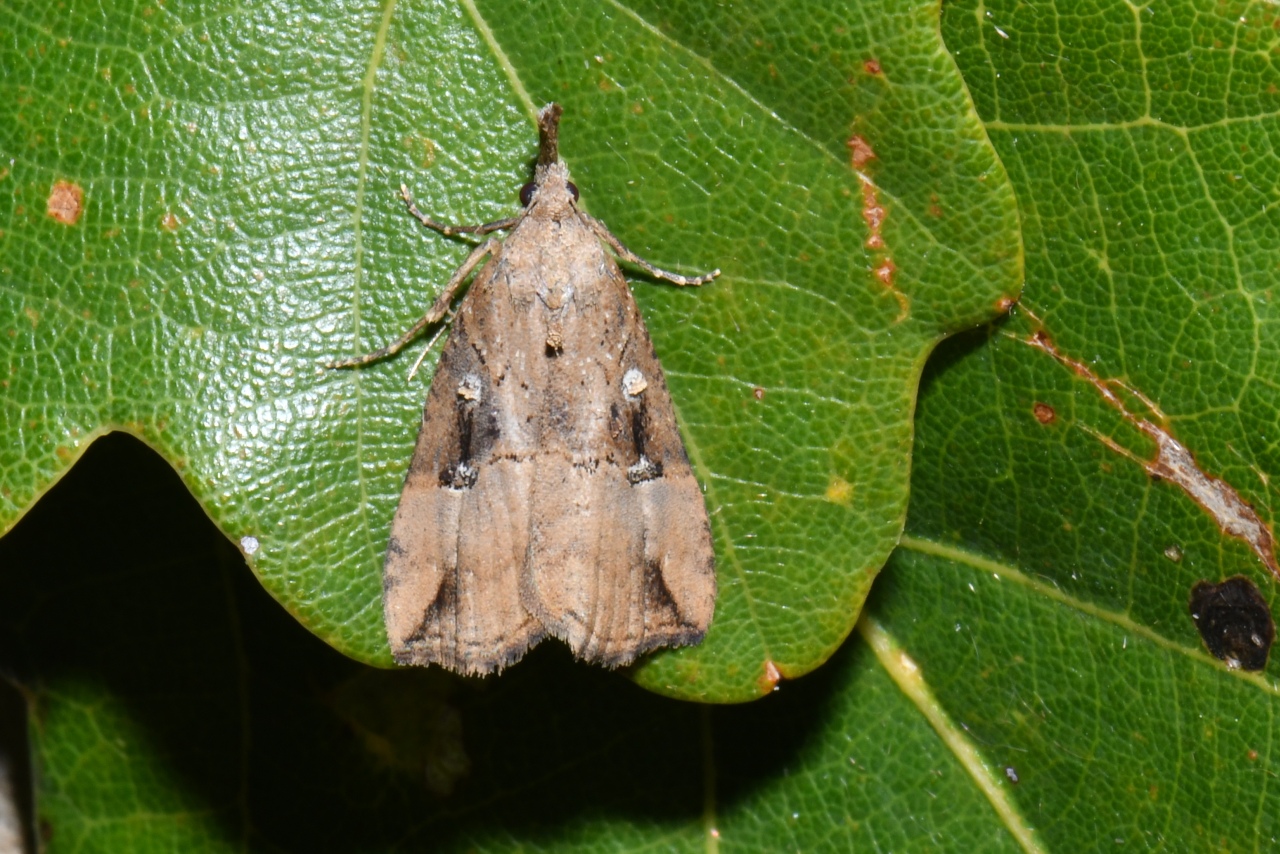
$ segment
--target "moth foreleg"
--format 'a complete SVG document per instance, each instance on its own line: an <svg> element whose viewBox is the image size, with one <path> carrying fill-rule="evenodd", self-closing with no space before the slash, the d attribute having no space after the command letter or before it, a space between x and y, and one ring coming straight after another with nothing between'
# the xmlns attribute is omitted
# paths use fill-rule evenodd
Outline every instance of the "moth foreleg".
<svg viewBox="0 0 1280 854"><path fill-rule="evenodd" d="M409 212L425 226L448 236L462 233L480 235L513 227L520 220L519 216L479 225L458 226L440 223L423 214L416 206L406 185L401 184L401 195L408 208Z"/></svg>
<svg viewBox="0 0 1280 854"><path fill-rule="evenodd" d="M501 243L493 238L474 248L462 265L455 272L426 314L394 343L366 354L343 360L326 363L326 367L332 369L362 366L386 357L394 355L404 348L426 328L442 320L446 315L458 290L466 279L485 258L488 254L496 254L500 247Z"/></svg>
<svg viewBox="0 0 1280 854"><path fill-rule="evenodd" d="M653 276L680 286L697 286L708 282L720 275L720 270L716 269L701 276L689 277L663 270L654 266L631 251L600 221L579 210L580 215L598 237L609 245L622 260L637 266Z"/></svg>

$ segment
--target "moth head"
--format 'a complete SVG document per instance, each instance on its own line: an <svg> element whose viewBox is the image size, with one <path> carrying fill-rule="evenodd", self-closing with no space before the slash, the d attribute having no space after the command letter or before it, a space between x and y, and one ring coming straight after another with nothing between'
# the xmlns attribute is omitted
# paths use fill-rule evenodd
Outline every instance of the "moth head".
<svg viewBox="0 0 1280 854"><path fill-rule="evenodd" d="M523 187L520 194L521 204L527 208L536 203L542 208L551 207L551 214L558 213L557 209L570 210L579 197L578 189L569 179L567 167L558 157L558 127L562 109L559 104L551 103L541 110L538 117L540 145L534 180Z"/></svg>
<svg viewBox="0 0 1280 854"><path fill-rule="evenodd" d="M536 199L555 207L569 207L578 201L579 191L575 184L568 180L567 169L562 162L557 162L546 168L539 166L534 180L524 185L520 192L520 204L527 209Z"/></svg>

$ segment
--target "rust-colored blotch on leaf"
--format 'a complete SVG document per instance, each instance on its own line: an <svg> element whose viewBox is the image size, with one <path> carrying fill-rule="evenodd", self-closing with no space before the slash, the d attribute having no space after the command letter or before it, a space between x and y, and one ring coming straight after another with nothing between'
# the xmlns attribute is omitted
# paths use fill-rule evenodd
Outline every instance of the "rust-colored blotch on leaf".
<svg viewBox="0 0 1280 854"><path fill-rule="evenodd" d="M1033 407L1033 412L1034 416L1039 423L1043 425L1047 425L1053 423L1056 419L1056 412L1054 408L1048 404L1041 402L1036 402Z"/></svg>
<svg viewBox="0 0 1280 854"><path fill-rule="evenodd" d="M52 219L64 225L73 225L78 222L84 211L84 191L77 183L61 180L55 183L51 189L48 199L47 212Z"/></svg>
<svg viewBox="0 0 1280 854"><path fill-rule="evenodd" d="M876 158L876 153L868 141L862 135L854 134L847 140L846 144L851 153L851 163L855 169L861 169L871 160Z"/></svg>

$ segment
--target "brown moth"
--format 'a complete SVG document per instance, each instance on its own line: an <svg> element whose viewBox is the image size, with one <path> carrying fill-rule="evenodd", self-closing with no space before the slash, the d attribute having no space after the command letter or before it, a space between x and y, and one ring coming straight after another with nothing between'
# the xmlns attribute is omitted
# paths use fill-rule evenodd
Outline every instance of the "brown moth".
<svg viewBox="0 0 1280 854"><path fill-rule="evenodd" d="M681 442L663 373L627 282L602 242L623 260L676 285L701 285L720 273L691 278L657 269L628 251L602 223L577 208L578 193L558 155L559 104L550 104L539 113L540 149L534 180L522 190L520 215L483 226L443 226L420 213L402 186L404 201L423 224L446 235L511 230L504 242L490 238L469 255L424 317L394 345L331 367L361 365L397 352L426 327L444 320L463 281L487 258L458 307L427 398L420 432L392 527L384 569L384 610L390 648L399 664L437 664L464 674L488 674L513 663L546 635L563 639L580 659L614 668L658 647L697 644L707 631L715 601L714 555L705 503Z"/></svg>

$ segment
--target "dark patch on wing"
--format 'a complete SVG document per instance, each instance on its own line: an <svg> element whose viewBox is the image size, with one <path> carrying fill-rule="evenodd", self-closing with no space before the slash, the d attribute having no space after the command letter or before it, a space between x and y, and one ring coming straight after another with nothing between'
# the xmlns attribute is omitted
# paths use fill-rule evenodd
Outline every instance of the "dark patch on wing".
<svg viewBox="0 0 1280 854"><path fill-rule="evenodd" d="M389 573L384 573L382 579L382 588L384 597L403 582L401 579ZM387 548L387 561L393 556L403 557L405 553L403 546L396 537L392 536L389 540Z"/></svg>
<svg viewBox="0 0 1280 854"><path fill-rule="evenodd" d="M627 469L627 479L633 485L660 478L663 473L662 464L642 456L638 462Z"/></svg>
<svg viewBox="0 0 1280 854"><path fill-rule="evenodd" d="M458 443L458 459L443 466L439 476L440 486L452 489L466 489L474 486L480 470L473 460L483 456L496 442L500 434L497 416L492 407L484 404L488 397L487 390L480 386L476 375L467 375L463 382L475 382L474 398L459 394L455 404L456 432Z"/></svg>
<svg viewBox="0 0 1280 854"><path fill-rule="evenodd" d="M398 649L393 649L393 659L400 664L420 664L423 660L419 648L440 634L440 622L442 617L449 617L456 613L457 603L457 581L455 573L445 573L436 597L423 613L423 617L417 628L406 638Z"/></svg>
<svg viewBox="0 0 1280 854"><path fill-rule="evenodd" d="M663 469L661 461L652 460L646 455L648 419L644 400L642 396L632 407L631 432L637 462L627 469L627 479L633 485L662 477Z"/></svg>
<svg viewBox="0 0 1280 854"><path fill-rule="evenodd" d="M641 402L632 410L632 435L637 457L642 459L645 455L645 414L643 402Z"/></svg>
<svg viewBox="0 0 1280 854"><path fill-rule="evenodd" d="M675 622L680 622L679 609L662 575L661 567L657 561L648 560L645 566L645 584L644 591L646 611L655 610L669 612Z"/></svg>

